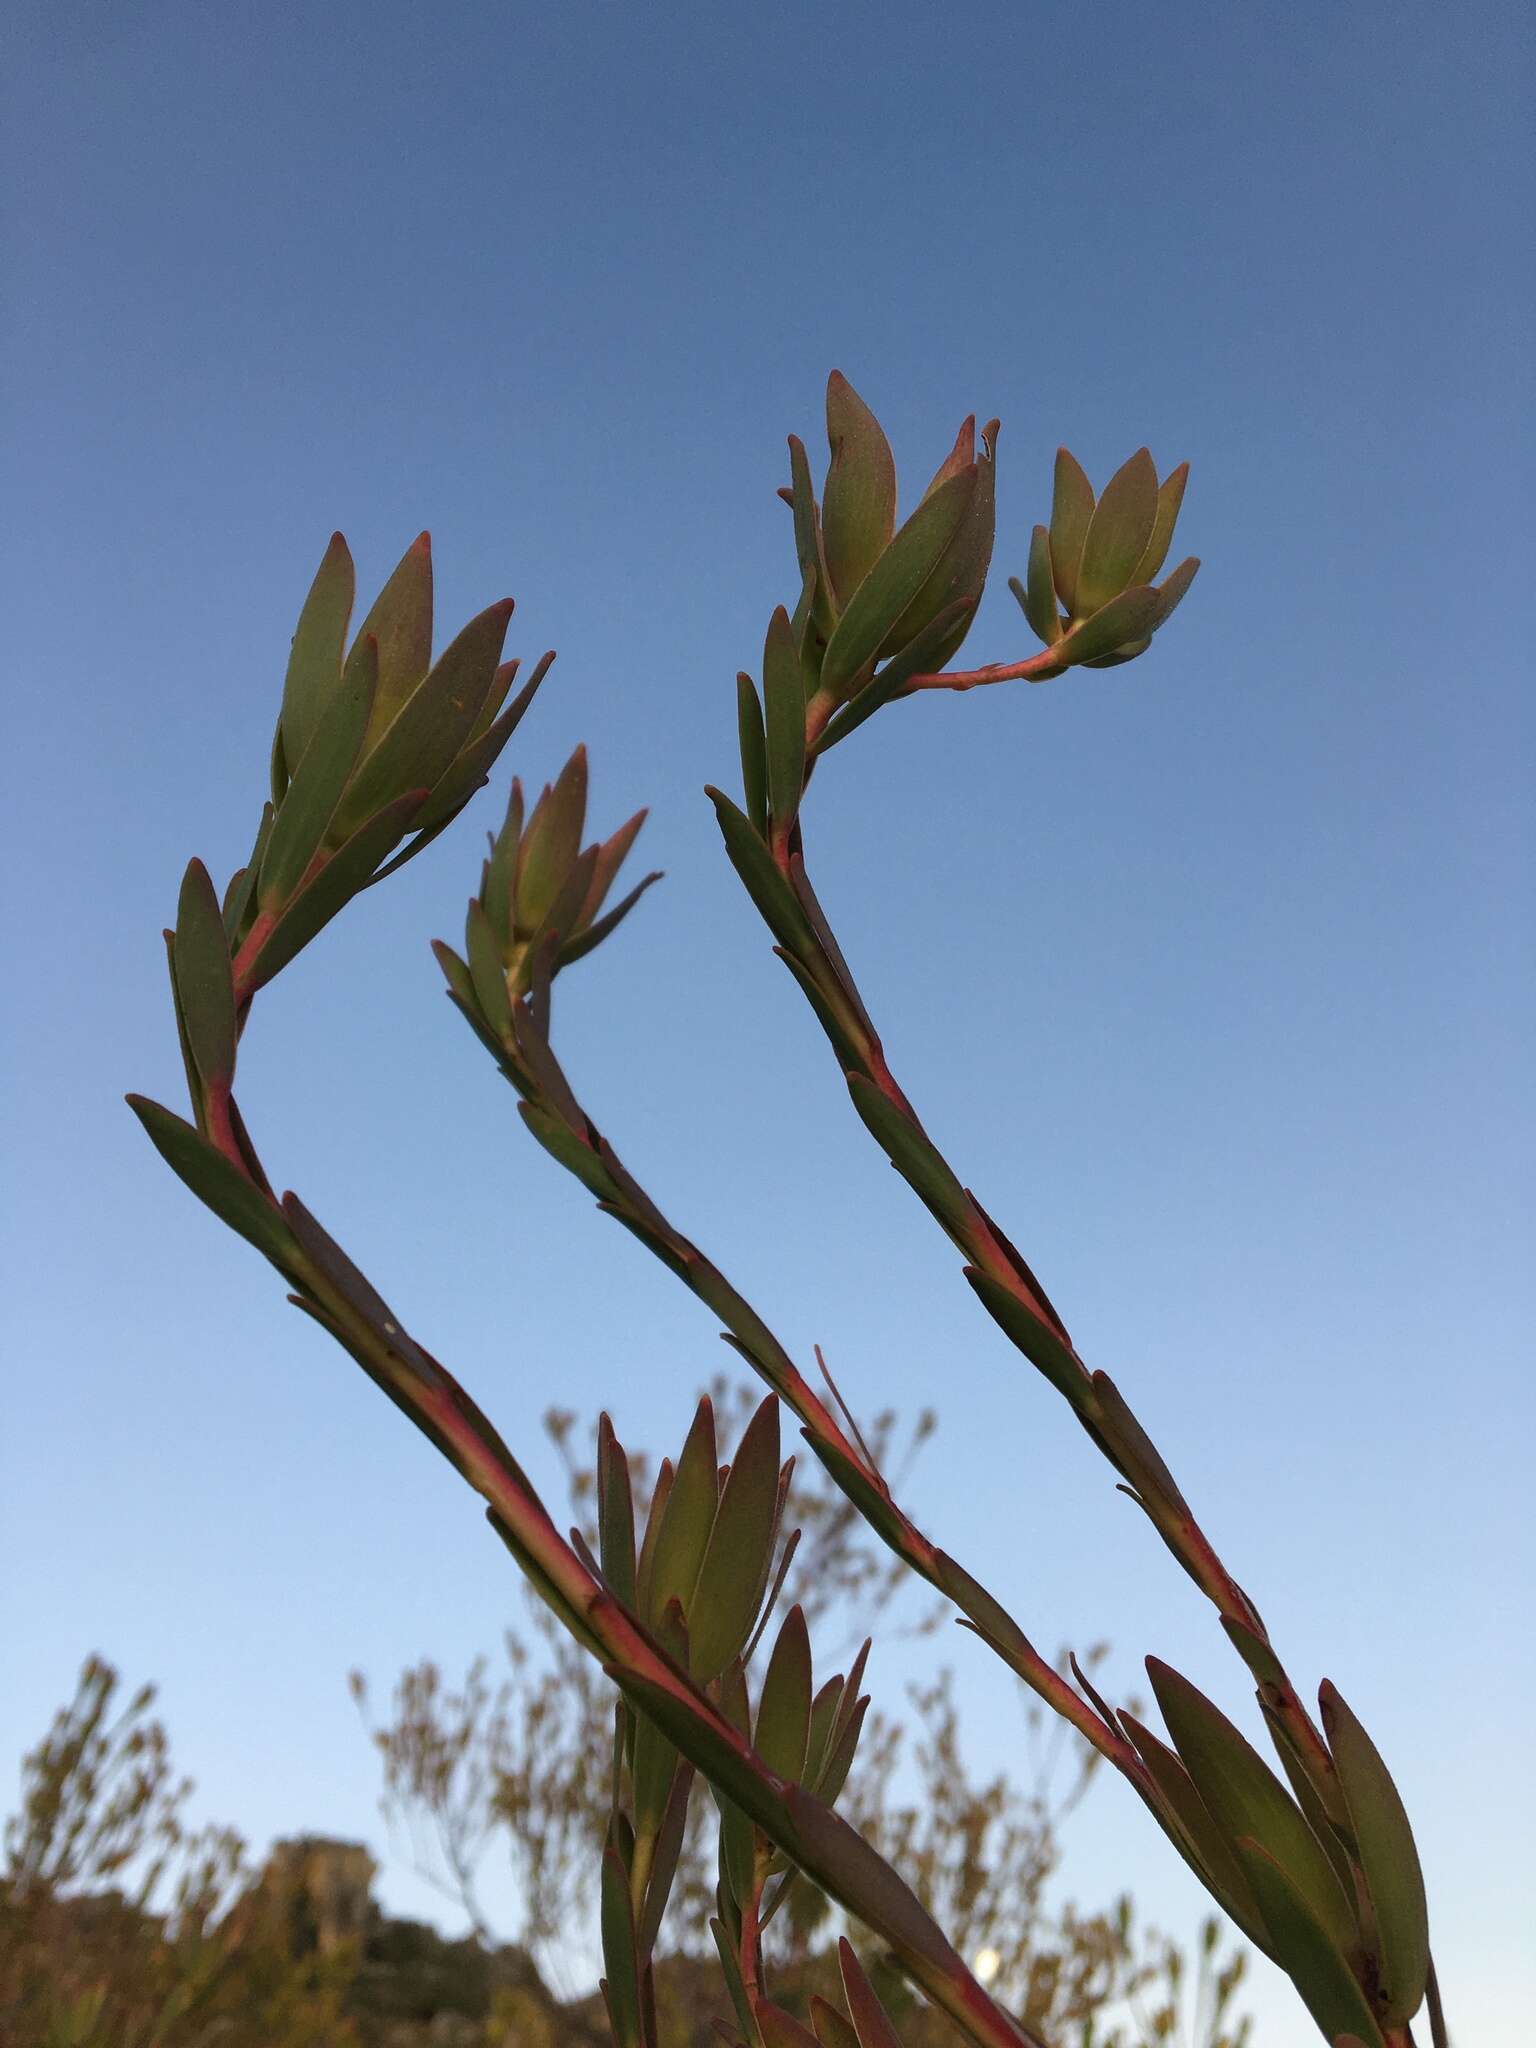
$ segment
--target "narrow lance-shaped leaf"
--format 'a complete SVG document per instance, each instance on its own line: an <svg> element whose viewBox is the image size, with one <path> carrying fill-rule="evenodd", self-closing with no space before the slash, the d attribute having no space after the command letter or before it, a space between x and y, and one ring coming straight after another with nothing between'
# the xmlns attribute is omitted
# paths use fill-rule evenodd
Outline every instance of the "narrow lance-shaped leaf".
<svg viewBox="0 0 1536 2048"><path fill-rule="evenodd" d="M247 994L268 983L370 881L377 867L404 835L425 799L425 790L408 791L359 828L326 863L281 916L244 980Z"/></svg>
<svg viewBox="0 0 1536 2048"><path fill-rule="evenodd" d="M1091 484L1081 466L1065 447L1060 447L1056 455L1052 512L1049 529L1050 549L1056 589L1069 615L1076 611L1079 566L1084 543L1094 510L1094 496Z"/></svg>
<svg viewBox="0 0 1536 2048"><path fill-rule="evenodd" d="M778 1401L770 1395L754 1413L744 1432L723 1486L691 1603L690 1654L692 1673L703 1681L715 1676L742 1650L755 1619L765 1552L771 1550L774 1534L780 1446Z"/></svg>
<svg viewBox="0 0 1536 2048"><path fill-rule="evenodd" d="M787 832L798 808L805 778L805 703L798 649L783 606L774 611L766 635L764 653L764 696L769 813L776 829Z"/></svg>
<svg viewBox="0 0 1536 2048"><path fill-rule="evenodd" d="M941 649L936 666L942 667L963 640L986 582L994 546L996 487L996 440L1000 422L989 421L983 436L983 451L974 466L975 482L968 505L949 546L942 552L932 571L882 644L882 653L895 653L929 622L957 601L966 607L947 644Z"/></svg>
<svg viewBox="0 0 1536 2048"><path fill-rule="evenodd" d="M1128 586L1150 538L1157 512L1158 480L1150 452L1142 447L1114 474L1095 506L1084 540L1078 571L1075 609L1084 614L1092 613Z"/></svg>
<svg viewBox="0 0 1536 2048"><path fill-rule="evenodd" d="M1053 579L1049 533L1046 527L1037 524L1032 531L1026 585L1020 586L1016 579L1011 585L1036 636L1046 645L1053 645L1061 638L1062 626L1057 605Z"/></svg>
<svg viewBox="0 0 1536 2048"><path fill-rule="evenodd" d="M839 1940L839 1963L845 1996L860 2048L901 2048L900 2040L869 1982L854 1950L846 1938Z"/></svg>
<svg viewBox="0 0 1536 2048"><path fill-rule="evenodd" d="M970 415L962 422L953 445L924 491L923 499L930 497L952 477L969 467L975 460L975 415Z"/></svg>
<svg viewBox="0 0 1536 2048"><path fill-rule="evenodd" d="M1056 643L1056 650L1065 666L1086 663L1115 653L1127 644L1150 635L1160 620L1162 612L1160 595L1154 589L1136 588L1124 592L1075 627Z"/></svg>
<svg viewBox="0 0 1536 2048"><path fill-rule="evenodd" d="M798 1782L804 1778L811 1707L812 1670L810 1644L803 1610L796 1604L785 1616L764 1678L755 1727L755 1746L768 1768L786 1780Z"/></svg>
<svg viewBox="0 0 1536 2048"><path fill-rule="evenodd" d="M977 475L975 465L951 478L907 520L850 599L830 639L822 667L822 689L841 696L854 677L871 661L920 591L957 532L974 495Z"/></svg>
<svg viewBox="0 0 1536 2048"><path fill-rule="evenodd" d="M1239 1837L1253 1837L1278 1861L1340 1951L1349 1952L1358 1940L1353 1911L1328 1857L1285 1787L1232 1723L1185 1678L1153 1657L1145 1662L1162 1713L1181 1759L1208 1809L1234 1847Z"/></svg>
<svg viewBox="0 0 1536 2048"><path fill-rule="evenodd" d="M1156 578L1168 555L1189 474L1189 463L1180 464L1162 483L1158 491L1156 512L1151 534L1146 546L1129 579L1132 585L1149 584Z"/></svg>
<svg viewBox="0 0 1536 2048"><path fill-rule="evenodd" d="M606 1999L618 2048L642 2048L643 2038L633 1915L628 1877L616 1849L608 1848L602 1856L600 1895L600 1924L605 1971Z"/></svg>
<svg viewBox="0 0 1536 2048"><path fill-rule="evenodd" d="M513 605L509 598L487 608L463 629L364 756L339 806L327 837L334 843L356 829L358 824L405 789L420 787L429 792L448 770L469 737L497 669Z"/></svg>
<svg viewBox="0 0 1536 2048"><path fill-rule="evenodd" d="M826 399L827 429L831 458L823 494L822 522L825 559L837 595L845 602L870 571L894 533L897 489L895 464L886 438L874 415L841 373L834 370L828 380Z"/></svg>
<svg viewBox="0 0 1536 2048"><path fill-rule="evenodd" d="M513 890L518 927L531 932L548 915L580 851L586 815L588 774L585 746L577 746L552 786L542 794L524 831L518 853Z"/></svg>
<svg viewBox="0 0 1536 2048"><path fill-rule="evenodd" d="M606 1411L599 1417L597 1479L600 1562L604 1579L622 1605L633 1611L635 1600L636 1555L633 1498L628 1458L617 1438Z"/></svg>
<svg viewBox="0 0 1536 2048"><path fill-rule="evenodd" d="M190 1124L159 1104L136 1094L125 1098L163 1159L194 1195L232 1229L262 1252L290 1279L295 1273L296 1245L281 1214L261 1190Z"/></svg>
<svg viewBox="0 0 1536 2048"><path fill-rule="evenodd" d="M718 1463L712 1403L701 1400L679 1459L656 1539L645 1596L648 1617L658 1621L670 1600L678 1599L687 1615L691 1610L691 1598L716 1515L718 1496Z"/></svg>
<svg viewBox="0 0 1536 2048"><path fill-rule="evenodd" d="M188 864L181 886L172 959L177 995L189 1050L205 1088L228 1088L233 1078L237 1050L236 1010L230 953L219 903L207 870L199 860Z"/></svg>
<svg viewBox="0 0 1536 2048"><path fill-rule="evenodd" d="M352 559L342 534L333 534L300 615L290 651L284 687L280 727L281 749L289 771L300 759L327 703L339 684L347 627L354 599L355 577Z"/></svg>
<svg viewBox="0 0 1536 2048"><path fill-rule="evenodd" d="M430 537L425 531L411 544L381 590L358 632L357 642L370 635L377 642L377 686L368 730L374 740L382 733L430 670L433 620L433 570ZM355 641L349 667L358 649Z"/></svg>
<svg viewBox="0 0 1536 2048"><path fill-rule="evenodd" d="M1274 1942L1276 1953L1312 2018L1330 2043L1341 2033L1352 2033L1370 2048L1383 2048L1381 2033L1367 2001L1343 1953L1300 1890L1276 1859L1252 1837L1241 1837L1235 1846Z"/></svg>
<svg viewBox="0 0 1536 2048"><path fill-rule="evenodd" d="M1178 1756L1131 1714L1123 1711L1118 1718L1146 1767L1162 1803L1153 1809L1170 1838L1236 1926L1264 1952L1272 1955L1273 1946L1236 1851L1209 1812Z"/></svg>
<svg viewBox="0 0 1536 2048"><path fill-rule="evenodd" d="M260 909L271 912L286 903L296 890L322 841L359 753L373 701L378 671L378 645L369 634L360 639L339 687L322 716L305 751L295 767L273 823L261 865L257 897Z"/></svg>
<svg viewBox="0 0 1536 2048"><path fill-rule="evenodd" d="M1325 1681L1319 1694L1323 1726L1339 1774L1357 1850L1374 1910L1380 1954L1384 2020L1391 2025L1406 2024L1423 2000L1429 1965L1428 1911L1421 1867L1407 1812L1393 1780L1373 1742L1333 1685Z"/></svg>

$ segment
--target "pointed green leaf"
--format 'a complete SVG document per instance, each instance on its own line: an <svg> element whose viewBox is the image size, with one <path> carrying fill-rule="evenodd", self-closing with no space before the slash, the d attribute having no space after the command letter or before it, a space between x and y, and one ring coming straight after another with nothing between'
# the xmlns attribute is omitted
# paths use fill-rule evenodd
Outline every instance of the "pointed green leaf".
<svg viewBox="0 0 1536 2048"><path fill-rule="evenodd" d="M798 649L783 606L774 611L766 635L764 653L764 698L766 733L766 758L770 814L776 827L786 831L798 809L805 778L805 703Z"/></svg>
<svg viewBox="0 0 1536 2048"><path fill-rule="evenodd" d="M1375 1912L1381 1960L1382 2019L1389 2025L1404 2025L1418 2009L1425 1992L1429 1963L1427 1904L1421 1866L1407 1812L1393 1780L1372 1740L1332 1684L1325 1681L1319 1694L1323 1725L1346 1801L1358 1856Z"/></svg>
<svg viewBox="0 0 1536 2048"><path fill-rule="evenodd" d="M1134 570L1149 542L1157 512L1158 480L1150 452L1143 446L1115 473L1097 502L1086 533L1080 559L1074 610L1083 616L1093 613L1131 584Z"/></svg>
<svg viewBox="0 0 1536 2048"><path fill-rule="evenodd" d="M616 905L602 917L560 948L560 965L564 967L573 964L601 944L625 919L648 889L663 878L662 871L651 871Z"/></svg>
<svg viewBox="0 0 1536 2048"><path fill-rule="evenodd" d="M254 918L255 889L275 813L273 803L265 803L251 856L245 867L237 871L227 889L222 911L226 934L232 955L237 952Z"/></svg>
<svg viewBox="0 0 1536 2048"><path fill-rule="evenodd" d="M237 1046L236 1008L230 952L219 903L206 867L196 859L186 869L180 891L172 961L180 1013L192 1059L205 1087L226 1090L234 1077Z"/></svg>
<svg viewBox="0 0 1536 2048"><path fill-rule="evenodd" d="M1150 584L1154 581L1168 555L1189 472L1189 463L1179 465L1163 482L1158 490L1156 512L1150 537L1129 579L1132 585Z"/></svg>
<svg viewBox="0 0 1536 2048"><path fill-rule="evenodd" d="M860 2048L902 2048L899 2038L873 1990L853 1948L846 1938L841 1938L838 1945L839 1963L846 2001Z"/></svg>
<svg viewBox="0 0 1536 2048"><path fill-rule="evenodd" d="M378 866L409 828L426 796L425 790L407 791L361 827L329 859L279 919L244 982L248 994L270 981L371 879Z"/></svg>
<svg viewBox="0 0 1536 2048"><path fill-rule="evenodd" d="M501 1040L511 1039L512 1031L512 1007L501 956L484 909L478 900L470 899L466 922L466 940L469 968L478 1005L493 1033Z"/></svg>
<svg viewBox="0 0 1536 2048"><path fill-rule="evenodd" d="M962 422L952 448L933 476L923 494L924 501L930 497L952 477L969 467L975 460L975 415L970 415Z"/></svg>
<svg viewBox="0 0 1536 2048"><path fill-rule="evenodd" d="M527 708L527 698L522 692L493 722L488 729L463 747L433 787L421 812L420 839L405 850L394 866L401 866L451 822L485 783Z"/></svg>
<svg viewBox="0 0 1536 2048"><path fill-rule="evenodd" d="M1324 1851L1289 1792L1233 1724L1186 1679L1156 1658L1147 1658L1146 1665L1158 1703L1180 1757L1211 1815L1234 1847L1239 1837L1253 1837L1279 1862L1340 1951L1350 1952L1359 1940L1353 1910Z"/></svg>
<svg viewBox="0 0 1536 2048"><path fill-rule="evenodd" d="M591 883L576 922L575 931L579 933L587 928L600 910L649 812L643 807L606 840L598 844Z"/></svg>
<svg viewBox="0 0 1536 2048"><path fill-rule="evenodd" d="M975 465L951 478L909 517L853 594L832 633L822 665L822 689L840 697L866 664L872 662L894 627L911 606L958 531L972 501L978 479Z"/></svg>
<svg viewBox="0 0 1536 2048"><path fill-rule="evenodd" d="M617 1852L609 1847L602 1857L600 1896L600 1924L609 2009L618 2048L644 2048L633 1914L628 1876Z"/></svg>
<svg viewBox="0 0 1536 2048"><path fill-rule="evenodd" d="M755 2021L740 1974L740 1970L733 1944L720 1918L712 1918L709 1924L711 1933L714 1938L729 1995L745 2040L750 2044L756 2041Z"/></svg>
<svg viewBox="0 0 1536 2048"><path fill-rule="evenodd" d="M796 552L802 575L802 592L809 595L810 622L823 638L830 636L836 617L836 605L825 557L820 510L815 500L806 450L797 436L789 436L792 484L788 495L793 512Z"/></svg>
<svg viewBox="0 0 1536 2048"><path fill-rule="evenodd" d="M579 854L566 873L559 891L541 923L531 935L530 950L537 957L543 949L554 946L563 959L565 934L578 931L582 905L591 888L599 847L594 844Z"/></svg>
<svg viewBox="0 0 1536 2048"><path fill-rule="evenodd" d="M847 1822L800 1787L789 1786L784 1802L798 1842L792 1858L840 1902L848 1906L873 1933L935 1971L949 1976L961 1967L955 1953L915 1894L894 1869Z"/></svg>
<svg viewBox="0 0 1536 2048"><path fill-rule="evenodd" d="M712 1403L707 1399L701 1400L679 1459L656 1541L646 1597L646 1614L653 1623L659 1620L670 1600L679 1600L685 1615L691 1614L692 1597L718 1508L718 1460Z"/></svg>
<svg viewBox="0 0 1536 2048"><path fill-rule="evenodd" d="M826 1761L813 1786L808 1787L818 1799L830 1806L835 1804L851 1771L869 1705L868 1695L856 1700L846 1719L836 1728Z"/></svg>
<svg viewBox="0 0 1536 2048"><path fill-rule="evenodd" d="M473 982L467 963L444 942L432 941L432 950L453 994L464 1004L472 1009L479 1007Z"/></svg>
<svg viewBox="0 0 1536 2048"><path fill-rule="evenodd" d="M975 481L970 500L952 540L882 645L881 652L889 655L905 645L932 620L958 601L964 604L963 624L943 649L936 666L949 660L963 639L985 586L993 550L995 531L997 420L989 421L983 436L983 451L975 465Z"/></svg>
<svg viewBox="0 0 1536 2048"><path fill-rule="evenodd" d="M812 1661L807 1627L802 1609L797 1604L785 1615L765 1675L757 1713L754 1745L767 1767L779 1777L799 1783L804 1778L811 1707Z"/></svg>
<svg viewBox="0 0 1536 2048"><path fill-rule="evenodd" d="M1062 626L1055 595L1048 528L1037 524L1032 531L1026 586L1012 585L1031 628L1044 644L1053 645L1061 638Z"/></svg>
<svg viewBox="0 0 1536 2048"><path fill-rule="evenodd" d="M1160 1794L1163 1808L1153 1807L1161 1824L1221 1907L1248 1938L1265 1953L1272 1953L1272 1944L1243 1869L1232 1846L1207 1809L1178 1756L1132 1715L1123 1711L1118 1717Z"/></svg>
<svg viewBox="0 0 1536 2048"><path fill-rule="evenodd" d="M1093 490L1085 472L1064 446L1056 454L1052 513L1049 530L1051 558L1057 593L1069 615L1076 610L1079 568L1083 547L1095 507Z"/></svg>
<svg viewBox="0 0 1536 2048"><path fill-rule="evenodd" d="M522 827L523 795L520 782L514 778L503 825L492 841L489 858L483 869L479 898L500 952L509 952L513 941L512 880Z"/></svg>
<svg viewBox="0 0 1536 2048"><path fill-rule="evenodd" d="M257 900L262 911L274 912L293 895L321 844L358 755L372 706L377 678L378 647L370 635L360 638L343 678L296 767L277 811L261 866Z"/></svg>
<svg viewBox="0 0 1536 2048"><path fill-rule="evenodd" d="M706 786L706 794L713 803L731 863L775 938L790 951L815 950L815 941L804 912L791 887L743 813L719 790Z"/></svg>
<svg viewBox="0 0 1536 2048"><path fill-rule="evenodd" d="M1275 1749L1293 1793L1314 1834L1323 1845L1348 1897L1354 1898L1356 1886L1355 1867L1338 1828L1333 1825L1289 1726L1266 1697L1266 1688L1272 1681L1259 1679L1258 1702ZM1223 1626L1242 1651L1244 1646L1237 1626L1224 1620ZM1342 1794L1334 1793L1342 1805Z"/></svg>
<svg viewBox="0 0 1536 2048"><path fill-rule="evenodd" d="M1185 596L1200 566L1200 559L1192 557L1183 561L1155 590L1159 602L1153 630L1160 628Z"/></svg>
<svg viewBox="0 0 1536 2048"><path fill-rule="evenodd" d="M519 1102L519 1114L536 1140L602 1203L611 1203L615 1192L606 1168L596 1152L556 1114L537 1102Z"/></svg>
<svg viewBox="0 0 1536 2048"><path fill-rule="evenodd" d="M289 767L300 759L324 709L339 685L347 626L353 604L355 580L353 562L342 534L334 533L300 615L291 648L284 687L280 725L281 751Z"/></svg>
<svg viewBox="0 0 1536 2048"><path fill-rule="evenodd" d="M875 1084L857 1073L845 1076L854 1105L864 1123L896 1168L952 1234L958 1236L971 1229L974 1219L962 1186L931 1142L908 1114L890 1102Z"/></svg>
<svg viewBox="0 0 1536 2048"><path fill-rule="evenodd" d="M580 852L586 814L588 775L586 747L578 745L553 784L543 792L524 831L518 851L513 887L517 930L531 934L550 912Z"/></svg>
<svg viewBox="0 0 1536 2048"><path fill-rule="evenodd" d="M449 769L468 740L498 666L513 604L507 599L487 608L466 626L372 744L355 773L334 816L327 838L334 843L356 830L360 823L409 787L431 791Z"/></svg>
<svg viewBox="0 0 1536 2048"><path fill-rule="evenodd" d="M637 1945L641 1954L649 1959L653 1952L686 1838L690 1796L695 1774L691 1765L682 1763L675 1774L671 1794L656 1841L642 1910L637 1920Z"/></svg>
<svg viewBox="0 0 1536 2048"><path fill-rule="evenodd" d="M670 1458L663 1457L659 1464L642 1533L636 1568L636 1610L643 1615L650 1611L649 1596L652 1561L668 1497L673 1483L674 1467Z"/></svg>
<svg viewBox="0 0 1536 2048"><path fill-rule="evenodd" d="M759 834L767 835L767 758L763 710L752 678L743 671L737 676L739 742L743 779L743 802L746 814Z"/></svg>
<svg viewBox="0 0 1536 2048"><path fill-rule="evenodd" d="M605 1411L599 1418L598 1439L597 1488L600 1560L603 1577L619 1602L630 1611L635 1607L636 1553L633 1500L629 1462Z"/></svg>
<svg viewBox="0 0 1536 2048"><path fill-rule="evenodd" d="M763 1581L765 1555L772 1552L775 1526L780 1447L778 1401L769 1395L750 1419L727 1474L691 1602L690 1656L692 1673L702 1681L715 1677L744 1648L754 1622Z"/></svg>
<svg viewBox="0 0 1536 2048"><path fill-rule="evenodd" d="M1271 1935L1276 1955L1292 1980L1305 2007L1330 2042L1341 2032L1354 2034L1371 2048L1383 2048L1381 2034L1362 1990L1340 1948L1300 1890L1273 1855L1256 1839L1244 1835L1234 1844Z"/></svg>
<svg viewBox="0 0 1536 2048"><path fill-rule="evenodd" d="M843 1693L844 1681L841 1675L836 1675L825 1683L815 1695L812 1702L807 1745L806 1782L810 1789L816 1790L822 1769L827 1760L830 1739Z"/></svg>
<svg viewBox="0 0 1536 2048"><path fill-rule="evenodd" d="M136 1094L125 1098L163 1159L194 1195L231 1228L262 1252L287 1277L294 1278L297 1247L280 1211L262 1191L191 1125L158 1103Z"/></svg>
<svg viewBox="0 0 1536 2048"><path fill-rule="evenodd" d="M1097 1370L1090 1377L1097 1400L1101 1433L1115 1454L1116 1463L1143 1494L1154 1492L1184 1516L1191 1512L1165 1462L1108 1374Z"/></svg>
<svg viewBox="0 0 1536 2048"><path fill-rule="evenodd" d="M425 531L411 545L383 587L358 632L348 664L356 657L358 643L369 634L377 641L377 685L368 729L370 741L378 739L430 669L433 620L433 570L430 537Z"/></svg>
<svg viewBox="0 0 1536 2048"><path fill-rule="evenodd" d="M1141 588L1125 591L1073 628L1056 645L1055 651L1064 667L1089 662L1117 652L1129 642L1145 637L1153 631L1161 616L1161 601L1156 590Z"/></svg>
<svg viewBox="0 0 1536 2048"><path fill-rule="evenodd" d="M894 533L897 489L895 463L887 440L874 415L839 371L830 373L826 397L827 430L831 457L823 494L822 522L825 559L836 594L845 603L875 564Z"/></svg>

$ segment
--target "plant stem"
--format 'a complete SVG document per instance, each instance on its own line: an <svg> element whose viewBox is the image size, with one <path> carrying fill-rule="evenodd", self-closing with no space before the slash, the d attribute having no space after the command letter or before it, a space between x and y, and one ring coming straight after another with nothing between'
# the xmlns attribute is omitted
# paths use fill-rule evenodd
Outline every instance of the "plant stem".
<svg viewBox="0 0 1536 2048"><path fill-rule="evenodd" d="M799 819L788 842L768 847L775 865L806 913L806 928L789 943L781 930L776 951L793 965L827 1035L847 1080L871 1083L905 1128L905 1143L891 1160L964 1255L968 1277L1016 1347L1030 1356L1017 1313L1006 1318L989 1301L989 1287L1017 1305L1032 1343L1048 1342L1056 1369L1045 1373L1062 1392L1088 1434L1116 1467L1171 1552L1211 1601L1257 1682L1264 1703L1284 1730L1330 1818L1348 1823L1333 1761L1320 1733L1275 1654L1262 1619L1210 1542L1146 1433L1105 1375L1090 1373L1032 1271L944 1159L888 1065L880 1039L806 874ZM1004 669L917 681L954 688L1004 678ZM1008 674L1026 673L1027 664L1004 665Z"/></svg>

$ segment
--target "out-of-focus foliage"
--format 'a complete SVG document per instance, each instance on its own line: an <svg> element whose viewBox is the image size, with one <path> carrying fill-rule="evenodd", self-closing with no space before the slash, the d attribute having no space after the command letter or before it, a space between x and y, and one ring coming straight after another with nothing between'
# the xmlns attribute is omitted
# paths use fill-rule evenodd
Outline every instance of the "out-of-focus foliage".
<svg viewBox="0 0 1536 2048"><path fill-rule="evenodd" d="M150 1717L154 1688L143 1686L124 1703L113 1667L93 1655L83 1666L75 1696L23 1764L21 1808L6 1828L4 1873L0 1880L0 2040L23 2048L189 2048L216 2041L224 2048L344 2048L357 2040L340 2000L354 1972L357 1943L293 1925L301 1895L289 1884L253 1880L240 1836L225 1827L190 1828L184 1814L192 1786L175 1774L163 1725Z"/></svg>

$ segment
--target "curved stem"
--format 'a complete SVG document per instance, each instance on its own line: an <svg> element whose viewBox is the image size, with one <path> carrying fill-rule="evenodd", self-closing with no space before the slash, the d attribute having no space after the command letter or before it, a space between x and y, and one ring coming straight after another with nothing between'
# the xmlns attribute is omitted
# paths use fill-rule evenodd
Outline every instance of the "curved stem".
<svg viewBox="0 0 1536 2048"><path fill-rule="evenodd" d="M1211 1601L1253 1676L1267 1710L1282 1729L1330 1817L1348 1823L1332 1756L1274 1651L1262 1618L1210 1542L1151 1440L1108 1376L1088 1369L1032 1270L937 1149L895 1075L805 870L802 825L798 820L792 843L769 845L768 854L804 912L803 926L776 928L777 951L792 966L832 1046L862 1117L895 1165L964 1256L967 1277L1005 1333L1063 1394L1087 1433L1115 1467L1173 1555ZM1029 663L972 673L983 682L1027 672ZM965 676L916 679L948 687L970 687ZM860 1096L860 1086L876 1091L883 1110ZM728 842L732 858L756 901L751 881Z"/></svg>
<svg viewBox="0 0 1536 2048"><path fill-rule="evenodd" d="M729 1342L794 1413L827 1473L883 1542L914 1572L959 1607L983 1641L1042 1699L1124 1775L1150 1805L1156 1787L1135 1749L1115 1724L1103 1718L1036 1649L995 1598L945 1556L896 1503L887 1482L862 1447L844 1431L762 1317L696 1244L675 1227L623 1165L612 1146L582 1108L539 1025L533 1002L524 998L515 1007L513 1035L495 1046L498 1063L527 1106L524 1119L546 1149L598 1197L599 1206L619 1220L725 1324ZM550 1119L559 1123L559 1143L551 1142Z"/></svg>

